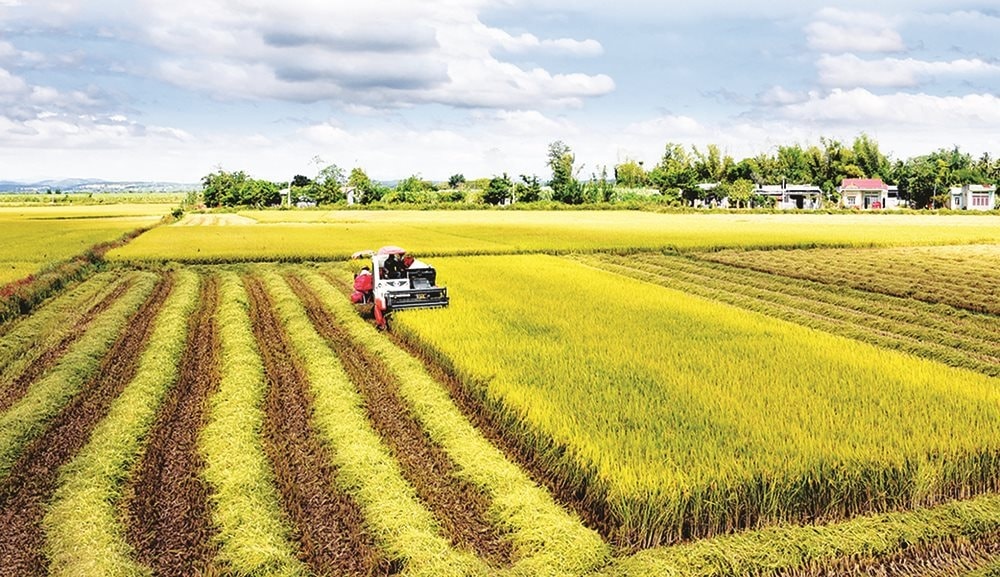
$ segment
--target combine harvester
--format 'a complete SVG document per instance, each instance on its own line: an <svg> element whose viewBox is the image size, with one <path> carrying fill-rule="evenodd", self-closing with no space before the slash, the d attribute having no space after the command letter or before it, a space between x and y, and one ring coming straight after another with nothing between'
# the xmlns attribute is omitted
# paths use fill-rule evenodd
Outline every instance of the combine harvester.
<svg viewBox="0 0 1000 577"><path fill-rule="evenodd" d="M449 299L447 289L436 285L436 270L424 262L407 257L405 249L395 246L386 246L374 251L362 251L354 254L352 258L371 257L370 279L365 279L363 273L356 277L352 301L356 303L372 302L377 326L386 329L388 316L392 311L416 308L433 308L449 306Z"/></svg>

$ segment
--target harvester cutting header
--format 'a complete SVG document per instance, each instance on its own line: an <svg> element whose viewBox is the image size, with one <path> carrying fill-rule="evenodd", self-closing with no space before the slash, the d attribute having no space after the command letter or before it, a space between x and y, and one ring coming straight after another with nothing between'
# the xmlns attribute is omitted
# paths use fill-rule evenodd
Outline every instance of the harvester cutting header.
<svg viewBox="0 0 1000 577"><path fill-rule="evenodd" d="M396 246L386 246L374 251L362 251L354 254L352 258L371 257L371 267L368 271L366 266L355 278L354 291L351 298L354 303L373 302L376 322L383 329L386 325L386 318L392 311L415 308L430 308L443 307L449 304L447 289L436 285L436 272L434 268L423 262L407 255L405 250Z"/></svg>

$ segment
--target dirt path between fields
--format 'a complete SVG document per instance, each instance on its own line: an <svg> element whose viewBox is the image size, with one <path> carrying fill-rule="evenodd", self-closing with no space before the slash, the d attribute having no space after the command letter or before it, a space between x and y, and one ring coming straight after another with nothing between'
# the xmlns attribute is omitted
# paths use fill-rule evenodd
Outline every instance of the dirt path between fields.
<svg viewBox="0 0 1000 577"><path fill-rule="evenodd" d="M68 404L50 422L47 429L26 448L0 488L0 566L5 577L45 575L44 538L41 526L45 503L51 496L57 485L59 468L70 460L84 446L97 423L106 416L111 403L134 377L138 368L138 361L152 332L155 319L173 285L173 276L167 276L158 283L150 296L130 321L125 331L105 356L97 373Z"/></svg>
<svg viewBox="0 0 1000 577"><path fill-rule="evenodd" d="M489 499L472 484L456 476L456 467L442 448L433 442L399 396L399 383L385 363L350 336L324 307L313 290L297 277L290 276L286 279L304 305L312 323L337 354L351 379L364 397L370 421L401 466L404 476L415 488L420 499L425 502L440 523L445 533L456 547L472 551L495 566L508 565L511 561L511 546L488 521Z"/></svg>
<svg viewBox="0 0 1000 577"><path fill-rule="evenodd" d="M311 422L312 400L305 374L274 310L274 306L260 279L248 276L244 278L250 302L250 311L253 328L261 353L269 386L265 403L264 447L273 465L284 509L292 520L300 558L315 574L334 575L369 575L390 573L391 567L378 550L374 539L366 529L360 508L348 495L337 488L335 482L336 470L331 457L314 430Z"/></svg>
<svg viewBox="0 0 1000 577"><path fill-rule="evenodd" d="M125 490L126 538L135 550L137 560L152 568L153 574L167 576L205 574L216 552L209 508L209 488L198 476L204 465L197 449L198 436L205 424L208 400L219 384L219 340L214 316L219 302L219 278L211 274L201 285L198 311L189 321L186 348L181 362L178 380L167 396L151 431L147 448Z"/></svg>
<svg viewBox="0 0 1000 577"><path fill-rule="evenodd" d="M105 311L135 284L131 281L122 282L97 303L80 318L76 322L67 335L54 346L46 350L34 360L8 385L0 391L0 412L5 411L21 399L33 383L58 361L65 354L72 344L79 339L98 316Z"/></svg>

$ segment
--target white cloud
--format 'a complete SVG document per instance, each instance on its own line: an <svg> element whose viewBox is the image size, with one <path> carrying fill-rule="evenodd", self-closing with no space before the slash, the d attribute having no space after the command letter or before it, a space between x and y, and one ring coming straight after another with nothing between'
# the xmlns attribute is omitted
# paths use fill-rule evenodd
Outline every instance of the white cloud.
<svg viewBox="0 0 1000 577"><path fill-rule="evenodd" d="M849 88L864 86L875 87L915 87L930 78L945 75L967 76L1000 73L1000 65L989 63L979 59L965 59L931 62L909 58L905 59L889 58L874 60L864 60L854 55L846 54L837 56L823 55L817 63L820 82L826 86Z"/></svg>
<svg viewBox="0 0 1000 577"><path fill-rule="evenodd" d="M1000 97L990 94L973 94L962 96L940 96L900 93L884 95L875 94L862 88L850 90L835 89L828 94L813 93L808 101L786 107L784 111L785 118L812 122L843 123L862 128L866 126L900 126L938 128L943 135L954 129L963 128L974 128L984 132L1000 132Z"/></svg>
<svg viewBox="0 0 1000 577"><path fill-rule="evenodd" d="M144 28L150 41L166 55L157 69L162 79L186 88L205 91L223 99L266 98L302 101L335 101L345 105L384 107L438 104L466 107L518 108L529 102L539 106L578 106L583 99L612 92L615 83L605 74L563 73L536 68L524 68L498 58L494 53L538 51L585 56L599 55L603 49L596 40L564 38L544 39L526 32L517 36L480 22L479 11L493 2L474 0L426 3L396 1L375 3L319 2L308 0L287 0L281 3L261 3L249 9L236 0L144 0L146 20L135 23Z"/></svg>
<svg viewBox="0 0 1000 577"><path fill-rule="evenodd" d="M791 91L781 86L774 86L758 96L758 100L761 104L768 105L785 105L797 103L807 99L808 95L804 93Z"/></svg>
<svg viewBox="0 0 1000 577"><path fill-rule="evenodd" d="M827 7L818 14L818 20L807 25L805 30L809 47L814 50L829 53L852 52L900 52L906 49L904 42L889 20L879 15L865 12L850 12Z"/></svg>
<svg viewBox="0 0 1000 577"><path fill-rule="evenodd" d="M581 41L569 38L549 39L540 39L533 34L523 33L517 36L511 35L505 31L493 28L488 30L499 45L505 50L512 53L523 53L538 50L580 56L597 56L603 54L603 47L598 41L591 39Z"/></svg>

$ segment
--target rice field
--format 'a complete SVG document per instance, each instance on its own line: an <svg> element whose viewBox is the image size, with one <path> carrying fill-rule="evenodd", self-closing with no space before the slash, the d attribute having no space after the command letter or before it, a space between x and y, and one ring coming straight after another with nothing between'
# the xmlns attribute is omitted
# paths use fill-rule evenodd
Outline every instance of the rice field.
<svg viewBox="0 0 1000 577"><path fill-rule="evenodd" d="M1000 330L988 298L973 300L995 277L997 217L946 216L472 212L249 211L190 216L175 225L159 226L115 250L107 263L0 327L0 563L6 575L543 575L613 577L657 575L989 575L1000 557ZM347 298L351 267L337 261L353 251L398 243L431 261L452 297L449 308L394 313L388 332L378 331ZM49 214L52 225L144 218L104 206ZM891 281L911 277L923 292L901 293ZM897 267L883 274L878 264L889 260Z"/></svg>
<svg viewBox="0 0 1000 577"><path fill-rule="evenodd" d="M0 204L0 286L32 275L53 264L82 254L96 244L113 241L132 231L156 224L172 207L165 205L109 205L87 206L37 206L13 207Z"/></svg>
<svg viewBox="0 0 1000 577"><path fill-rule="evenodd" d="M349 211L247 211L235 215L256 223L221 226L187 226L202 215L190 215L174 225L158 228L108 255L118 261L156 261L164 258L195 263L331 260L344 259L356 251L391 244L404 244L409 251L425 255L550 253L671 249L687 251L733 247L855 246L1000 242L1000 217L956 215L945 217L886 215L715 214L662 214L641 212L587 211L532 212L528 211L395 211L373 212Z"/></svg>
<svg viewBox="0 0 1000 577"><path fill-rule="evenodd" d="M497 412L564 450L553 451L546 468L586 486L595 507L605 511L611 540L627 547L644 547L775 523L840 519L868 512L934 504L944 499L996 491L1000 462L1000 390L995 379L773 319L674 290L643 283L562 259L537 256L440 259L440 274L447 276L454 303L446 311L422 310L400 314L395 328L421 345L429 355L443 357L484 402L497 404Z"/></svg>
<svg viewBox="0 0 1000 577"><path fill-rule="evenodd" d="M710 260L792 277L830 283L876 293L882 293L932 303L942 303L958 308L995 315L1000 314L1000 244L974 244L955 246L927 246L857 250L843 250L831 249L811 251L725 251L707 256Z"/></svg>

